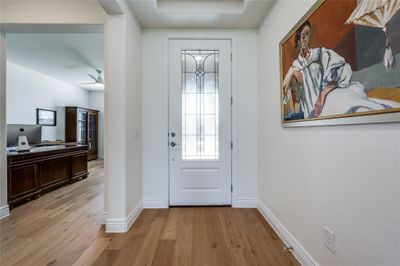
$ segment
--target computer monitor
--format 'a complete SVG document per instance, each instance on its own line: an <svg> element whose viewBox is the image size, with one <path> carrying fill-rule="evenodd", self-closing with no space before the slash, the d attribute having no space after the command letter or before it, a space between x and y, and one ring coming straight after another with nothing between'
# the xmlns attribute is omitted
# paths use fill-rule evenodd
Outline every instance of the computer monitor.
<svg viewBox="0 0 400 266"><path fill-rule="evenodd" d="M7 127L7 147L17 146L19 136L26 136L30 145L34 144L38 144L41 143L42 137L42 126L38 125L24 125L12 124L8 124Z"/></svg>

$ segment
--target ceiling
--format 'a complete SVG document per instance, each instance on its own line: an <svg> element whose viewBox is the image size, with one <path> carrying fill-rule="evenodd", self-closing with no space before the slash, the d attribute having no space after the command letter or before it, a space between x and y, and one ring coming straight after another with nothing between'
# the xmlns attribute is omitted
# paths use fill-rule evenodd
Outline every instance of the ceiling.
<svg viewBox="0 0 400 266"><path fill-rule="evenodd" d="M86 27L83 31L71 31L59 29L54 32L65 32L63 33L55 33L42 29L39 33L31 33L32 31L39 32L36 30L30 30L26 33L7 33L6 39L7 43L7 48L6 52L7 60L22 66L88 90L103 90L103 86L93 85L83 85L82 83L94 82L87 74L91 74L97 76L96 69L104 70L104 35L101 29L93 30L90 32ZM18 32L27 32L22 31L15 30Z"/></svg>
<svg viewBox="0 0 400 266"><path fill-rule="evenodd" d="M264 18L267 11L273 2L272 0L127 0L128 5L134 13L143 28L174 29L256 29L260 25Z"/></svg>
<svg viewBox="0 0 400 266"><path fill-rule="evenodd" d="M17 64L88 90L103 90L102 86L81 84L94 81L87 74L97 76L96 69L104 70L104 41L103 26L95 25L20 25L9 25L2 25L7 33L7 60ZM174 29L253 29L257 28L263 20L267 11L273 2L272 0L125 0L136 16L143 28Z"/></svg>

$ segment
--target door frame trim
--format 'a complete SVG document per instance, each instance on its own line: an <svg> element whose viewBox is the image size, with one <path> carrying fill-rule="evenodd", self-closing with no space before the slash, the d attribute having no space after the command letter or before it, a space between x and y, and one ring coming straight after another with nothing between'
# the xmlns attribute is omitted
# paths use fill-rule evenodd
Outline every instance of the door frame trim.
<svg viewBox="0 0 400 266"><path fill-rule="evenodd" d="M233 103L231 107L231 140L234 144L231 153L231 184L233 188L231 194L231 206L234 207L238 205L237 198L238 179L237 162L237 156L238 124L237 125L238 118L237 91L237 83L236 76L233 74L237 72L237 46L236 37L234 34L208 33L195 33L191 34L184 33L183 35L177 34L166 34L164 37L165 61L165 70L164 74L166 75L167 88L168 128L168 132L170 124L169 117L169 111L170 107L169 96L169 40L227 40L231 41L231 52L233 56L231 63L231 96L233 99ZM171 207L170 202L171 193L170 186L170 153L168 147L167 151L168 165L168 191L167 208ZM167 140L167 144L169 140L168 133L166 131Z"/></svg>

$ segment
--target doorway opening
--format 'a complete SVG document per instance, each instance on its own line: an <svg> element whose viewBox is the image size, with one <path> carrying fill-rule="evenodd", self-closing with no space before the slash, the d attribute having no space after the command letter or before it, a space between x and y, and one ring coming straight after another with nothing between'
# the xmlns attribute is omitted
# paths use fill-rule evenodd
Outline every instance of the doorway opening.
<svg viewBox="0 0 400 266"><path fill-rule="evenodd" d="M14 208L47 192L78 181L91 175L103 167L104 149L104 25L57 25L45 24L9 25L3 26L6 45L6 81L6 95L7 157L18 158L23 153L25 157L33 157L26 161L20 160L15 165L8 160L7 168L8 172L7 183L8 190L7 201L10 208ZM19 137L26 137L27 143L26 151L22 151L18 141ZM28 132L31 127L40 133L32 135ZM102 175L98 178L103 179Z"/></svg>

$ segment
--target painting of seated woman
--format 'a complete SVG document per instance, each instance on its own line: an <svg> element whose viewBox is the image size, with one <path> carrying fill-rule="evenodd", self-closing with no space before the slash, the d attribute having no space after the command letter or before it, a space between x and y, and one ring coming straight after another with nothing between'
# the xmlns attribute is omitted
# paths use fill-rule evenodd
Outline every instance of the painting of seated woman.
<svg viewBox="0 0 400 266"><path fill-rule="evenodd" d="M400 0L348 0L342 1L327 0L319 1L288 35L280 42L282 80L281 85L282 123L383 114L387 113L400 112Z"/></svg>

